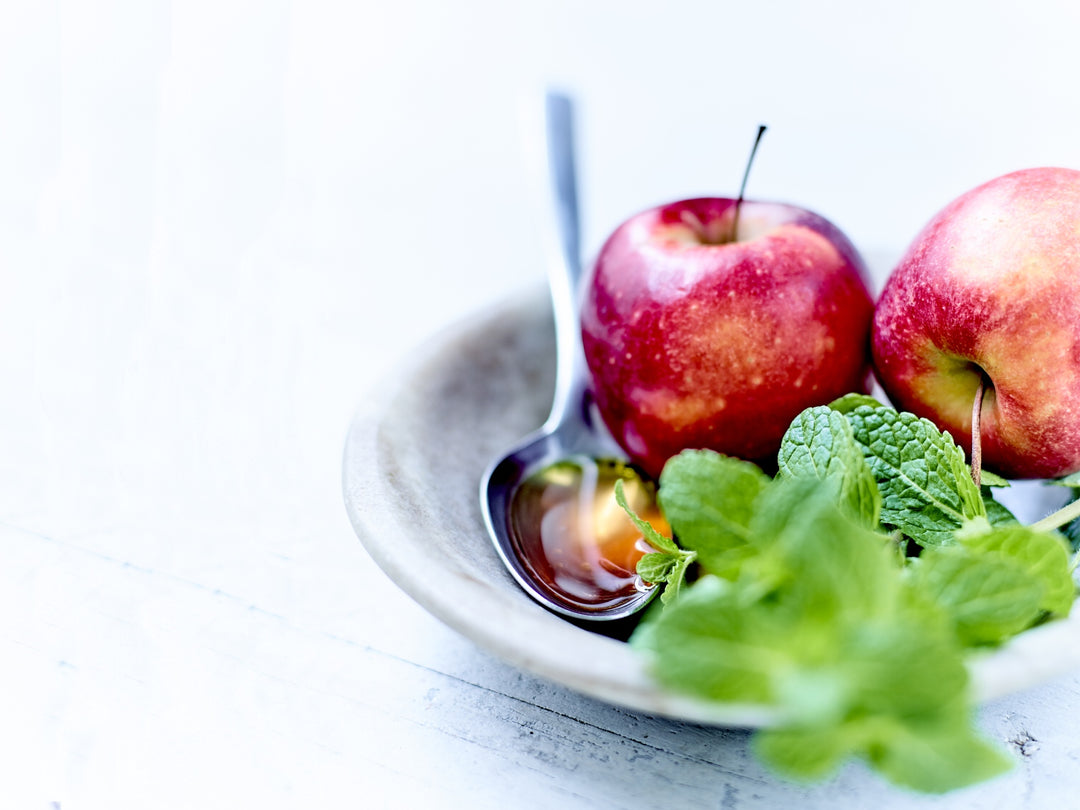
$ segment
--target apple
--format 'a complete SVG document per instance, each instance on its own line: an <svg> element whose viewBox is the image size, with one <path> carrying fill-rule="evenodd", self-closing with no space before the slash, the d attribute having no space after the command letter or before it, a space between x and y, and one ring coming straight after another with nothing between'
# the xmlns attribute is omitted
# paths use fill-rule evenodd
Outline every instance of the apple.
<svg viewBox="0 0 1080 810"><path fill-rule="evenodd" d="M655 478L668 458L687 448L706 448L772 466L783 434L799 411L854 391L865 391L870 378L869 333L873 310L864 263L849 240L825 218L793 205L700 197L668 204L638 213L617 228L600 250L584 293L581 314L583 343L597 408L611 434L639 467Z"/></svg>
<svg viewBox="0 0 1080 810"><path fill-rule="evenodd" d="M981 378L986 390L979 417L983 465L1009 478L1051 478L1080 470L1080 172L1063 168L1034 168L1005 175L964 193L935 215L914 240L884 286L874 317L872 351L878 380L894 404L934 421L970 452L974 396Z"/></svg>

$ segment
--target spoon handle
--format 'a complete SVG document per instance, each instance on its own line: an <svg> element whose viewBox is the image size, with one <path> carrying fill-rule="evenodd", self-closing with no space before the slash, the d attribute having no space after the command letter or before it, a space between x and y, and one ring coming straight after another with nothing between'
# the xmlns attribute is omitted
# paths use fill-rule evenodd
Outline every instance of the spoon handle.
<svg viewBox="0 0 1080 810"><path fill-rule="evenodd" d="M556 385L549 425L553 426L574 415L566 413L568 406L580 397L586 374L580 338L577 296L582 274L580 223L576 175L574 125L574 105L571 97L555 91L547 91L545 102L545 124L548 177L553 208L556 249L550 258L548 272L555 321L557 352Z"/></svg>

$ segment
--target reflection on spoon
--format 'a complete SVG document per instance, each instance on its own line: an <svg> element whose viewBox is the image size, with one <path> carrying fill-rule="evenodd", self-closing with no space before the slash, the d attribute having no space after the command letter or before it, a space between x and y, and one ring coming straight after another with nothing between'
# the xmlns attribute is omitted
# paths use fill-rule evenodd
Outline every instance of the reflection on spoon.
<svg viewBox="0 0 1080 810"><path fill-rule="evenodd" d="M623 604L629 599L640 598L652 587L636 574L637 561L652 549L615 499L614 483L621 478L629 507L663 533L671 533L656 504L653 486L646 484L633 469L621 461L575 456L550 465L529 476L514 492L509 513L511 543L531 576L550 598L577 609L603 611Z"/></svg>

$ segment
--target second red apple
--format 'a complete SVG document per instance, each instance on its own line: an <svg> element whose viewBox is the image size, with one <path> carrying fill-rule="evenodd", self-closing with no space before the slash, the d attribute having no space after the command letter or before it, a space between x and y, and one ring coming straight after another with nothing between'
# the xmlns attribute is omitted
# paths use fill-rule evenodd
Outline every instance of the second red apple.
<svg viewBox="0 0 1080 810"><path fill-rule="evenodd" d="M601 249L585 292L581 314L584 347L598 408L614 438L644 471L656 477L667 459L686 448L709 448L733 456L772 463L789 423L802 410L854 391L865 391L869 378L868 340L873 309L864 263L849 240L831 223L810 211L784 204L743 201L739 207L737 236L731 238L737 201L724 198L699 198L674 203L637 214L619 227Z"/></svg>

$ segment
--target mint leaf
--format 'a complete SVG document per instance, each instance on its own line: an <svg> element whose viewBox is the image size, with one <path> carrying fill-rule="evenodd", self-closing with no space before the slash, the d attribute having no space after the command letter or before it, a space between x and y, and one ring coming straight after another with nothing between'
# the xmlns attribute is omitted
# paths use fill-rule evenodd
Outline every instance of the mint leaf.
<svg viewBox="0 0 1080 810"><path fill-rule="evenodd" d="M631 642L652 651L657 679L670 686L711 699L778 702L785 694L788 714L821 717L820 692L810 701L795 701L779 680L790 686L792 672L820 669L837 645L835 636L850 627L863 627L867 613L884 610L898 591L896 566L882 536L857 525L835 507L829 487L814 478L769 484L756 501L758 506L749 526L746 558L738 578L731 582L711 575L697 581L661 613L646 618L647 630L633 635ZM832 711L843 711L847 688L844 681L836 691Z"/></svg>
<svg viewBox="0 0 1080 810"><path fill-rule="evenodd" d="M980 475L981 487L1007 488L1011 486L1010 481L986 469L982 469Z"/></svg>
<svg viewBox="0 0 1080 810"><path fill-rule="evenodd" d="M876 716L933 717L945 711L955 703L967 699L968 673L949 621L940 607L905 588L898 577L889 583L896 597L888 605L852 628L847 645L846 657L848 666L859 686L859 703L867 713Z"/></svg>
<svg viewBox="0 0 1080 810"><path fill-rule="evenodd" d="M1044 588L1037 578L1016 564L990 555L971 554L955 548L926 549L913 566L912 586L922 590L948 611L954 622L958 638L964 645L995 644L1025 630L1039 618Z"/></svg>
<svg viewBox="0 0 1080 810"><path fill-rule="evenodd" d="M841 413L825 405L806 409L795 418L782 439L778 458L779 474L783 477L813 477L834 483L838 491L840 501L856 519L861 519L867 526L878 527L881 510L881 495L872 471L863 457L862 451L855 439L851 424Z"/></svg>
<svg viewBox="0 0 1080 810"><path fill-rule="evenodd" d="M966 520L987 514L981 493L971 479L962 451L947 433L943 433L929 421L891 408L861 405L846 414L852 425L855 438L860 445L877 481L882 497L882 522L896 527L924 547L952 542L952 533L963 525Z"/></svg>
<svg viewBox="0 0 1080 810"><path fill-rule="evenodd" d="M1048 613L1065 616L1069 613L1076 594L1076 586L1073 580L1069 552L1062 538L1057 533L1037 531L1024 525L990 527L984 521L974 521L957 534L957 538L964 549L970 553L1002 560L1013 564L1036 579L1042 587L1042 595L1038 607Z"/></svg>
<svg viewBox="0 0 1080 810"><path fill-rule="evenodd" d="M684 591L683 595L659 613L650 613L631 636L630 644L652 655L654 675L665 685L709 699L740 702L765 703L771 699L769 687L770 675L784 665L790 656L775 640L780 630L775 618L766 611L747 610L744 597L737 585L714 576L705 576Z"/></svg>
<svg viewBox="0 0 1080 810"><path fill-rule="evenodd" d="M758 499L756 512L750 526L758 554L746 563L747 572L755 578L759 587L785 587L787 602L806 617L829 621L842 614L861 615L881 609L881 600L890 598L890 585L896 577L896 562L884 536L855 523L836 506L833 488L816 479L777 479Z"/></svg>
<svg viewBox="0 0 1080 810"><path fill-rule="evenodd" d="M1005 770L1010 763L1002 753L976 736L971 729L971 712L967 698L967 674L958 648L945 631L932 606L918 600L900 601L895 614L878 616L871 626L854 629L844 637L843 656L835 660L841 676L835 680L849 685L848 712L833 722L797 722L757 734L754 748L765 762L784 775L804 779L824 777L849 755L860 756L897 783L927 792L943 792L991 777ZM919 621L929 609L926 625Z"/></svg>
<svg viewBox="0 0 1080 810"><path fill-rule="evenodd" d="M868 761L895 783L928 793L943 793L987 780L1008 770L1012 763L1006 754L973 733L968 712L956 712L952 718L927 722L897 723L878 730L877 741L868 745Z"/></svg>
<svg viewBox="0 0 1080 810"><path fill-rule="evenodd" d="M626 497L624 484L622 479L617 479L614 485L614 493L616 502L629 517L649 545L661 552L674 555L679 554L681 550L675 542L659 532L649 523L638 516L630 506Z"/></svg>
<svg viewBox="0 0 1080 810"><path fill-rule="evenodd" d="M753 749L763 762L787 777L803 781L815 780L827 776L838 768L847 757L857 752L862 740L848 724L824 728L808 727L783 727L759 731L752 740Z"/></svg>
<svg viewBox="0 0 1080 810"><path fill-rule="evenodd" d="M633 634L630 643L649 657L653 675L667 687L709 699L767 704L778 709L782 724L755 736L755 747L762 759L780 773L800 778L819 778L852 755L864 758L899 783L930 791L946 790L998 773L1006 764L999 754L972 733L968 678L953 620L926 590L906 583L888 537L855 521L836 502L837 486L814 475L782 476L772 482L723 457L695 452L671 470L681 488L666 514L673 527L686 526L688 535L725 550L718 556L740 555L725 579L708 574L687 587L661 611L649 613ZM805 463L814 462L812 436L790 458L806 453ZM700 509L709 519L689 520L682 509ZM962 548L953 540L954 554L982 554ZM726 487L742 492L738 500ZM659 490L664 504L664 479Z"/></svg>
<svg viewBox="0 0 1080 810"><path fill-rule="evenodd" d="M674 541L657 531L653 526L636 514L630 506L626 497L622 479L615 481L614 492L616 501L641 533L646 542L658 551L645 554L636 564L636 573L646 582L657 585L666 584L660 595L661 602L666 604L678 596L685 582L688 569L696 557L696 553L684 551Z"/></svg>
<svg viewBox="0 0 1080 810"><path fill-rule="evenodd" d="M850 393L839 398L828 404L828 407L842 414L848 413L861 406L865 406L874 408L879 407L886 407L878 400L870 395L854 393Z"/></svg>
<svg viewBox="0 0 1080 810"><path fill-rule="evenodd" d="M1047 481L1048 484L1067 487L1075 489L1080 489L1080 472L1077 472L1064 477Z"/></svg>
<svg viewBox="0 0 1080 810"><path fill-rule="evenodd" d="M767 729L756 734L753 742L754 750L764 762L783 775L803 780L819 779L837 768L847 756L860 756L895 783L928 793L943 793L988 779L1009 770L1012 762L1002 750L978 737L972 730L970 713L962 699L942 702L937 711L923 715L868 713L853 713L845 722L831 726L798 726Z"/></svg>
<svg viewBox="0 0 1080 810"><path fill-rule="evenodd" d="M757 497L770 482L769 477L753 464L706 450L687 450L667 461L660 477L659 504L681 546L697 553L699 562L706 571L723 576L731 576L747 553L747 547L750 537L747 526L752 515Z"/></svg>
<svg viewBox="0 0 1080 810"><path fill-rule="evenodd" d="M659 583L666 582L673 573L679 558L675 555L662 552L652 552L644 555L638 562L636 566L636 573L645 581L651 583Z"/></svg>
<svg viewBox="0 0 1080 810"><path fill-rule="evenodd" d="M1067 615L1076 594L1067 549L1059 534L1023 527L991 495L991 487L1008 486L1005 480L989 474L982 489L973 483L962 450L933 424L864 398L846 397L829 408L808 408L793 421L782 443L774 482L755 466L708 451L686 451L670 461L660 478L659 503L678 543L663 537L638 565L643 579L666 582L663 610L649 613L631 636L631 644L648 656L656 680L672 689L716 700L767 704L776 709L782 724L755 735L754 748L765 763L786 776L807 779L824 776L850 756L860 757L898 784L938 793L988 778L1009 767L1007 757L974 733L964 649L973 645L998 643L1051 615ZM894 539L906 545L902 534L925 546L918 560L897 556ZM706 575L687 585L687 568L697 559Z"/></svg>
<svg viewBox="0 0 1080 810"><path fill-rule="evenodd" d="M681 552L676 553L656 552L644 555L637 563L636 572L645 582L658 585L665 584L660 594L661 603L667 604L678 597L685 585L688 570L696 555L692 552Z"/></svg>
<svg viewBox="0 0 1080 810"><path fill-rule="evenodd" d="M1021 525L992 526L984 517L972 521L956 534L957 542L950 546L926 549L911 565L910 585L932 599L947 612L954 625L958 639L965 645L996 644L1040 622L1045 614L1067 615L1076 596L1068 553L1062 539L1054 533L1036 531Z"/></svg>

